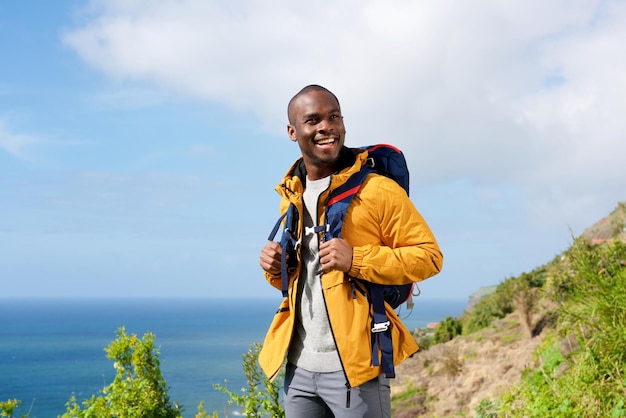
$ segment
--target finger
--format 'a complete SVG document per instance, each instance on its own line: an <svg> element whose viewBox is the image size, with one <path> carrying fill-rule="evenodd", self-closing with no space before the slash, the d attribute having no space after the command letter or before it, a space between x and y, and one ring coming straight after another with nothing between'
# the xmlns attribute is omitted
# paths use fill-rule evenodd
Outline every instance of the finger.
<svg viewBox="0 0 626 418"><path fill-rule="evenodd" d="M280 272L281 268L281 261L282 247L276 243L268 242L265 247L261 250L260 261L260 266L266 271L272 274L276 274Z"/></svg>
<svg viewBox="0 0 626 418"><path fill-rule="evenodd" d="M265 246L264 249L272 250L280 252L282 251L282 247L281 247L280 243L272 241L268 241Z"/></svg>
<svg viewBox="0 0 626 418"><path fill-rule="evenodd" d="M277 263L275 260L271 259L267 259L261 258L260 263L261 268L271 274L279 274L281 270L280 266L280 262Z"/></svg>

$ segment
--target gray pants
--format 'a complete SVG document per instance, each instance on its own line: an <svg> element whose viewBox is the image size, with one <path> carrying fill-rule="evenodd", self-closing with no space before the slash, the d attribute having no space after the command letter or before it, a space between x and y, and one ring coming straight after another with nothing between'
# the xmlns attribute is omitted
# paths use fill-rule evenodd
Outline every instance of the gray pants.
<svg viewBox="0 0 626 418"><path fill-rule="evenodd" d="M284 405L286 418L328 418L332 417L345 418L391 418L390 391L389 379L382 375L357 387L348 390L345 376L343 371L328 373L313 373L288 363L286 368L284 392ZM350 405L346 407L349 395Z"/></svg>

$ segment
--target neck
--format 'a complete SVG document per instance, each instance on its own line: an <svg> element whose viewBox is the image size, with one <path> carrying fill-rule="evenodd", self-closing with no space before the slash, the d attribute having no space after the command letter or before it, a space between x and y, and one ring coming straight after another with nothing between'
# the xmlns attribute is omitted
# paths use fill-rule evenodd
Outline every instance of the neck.
<svg viewBox="0 0 626 418"><path fill-rule="evenodd" d="M305 160L305 164L307 176L308 180L318 180L329 176L336 172L338 165L336 161L332 163L320 164L307 164L306 159Z"/></svg>
<svg viewBox="0 0 626 418"><path fill-rule="evenodd" d="M295 175L304 180L308 179L315 180L326 177L342 170L354 164L356 157L355 151L344 146L337 161L333 164L327 163L329 164L319 165L313 164L304 156L295 170Z"/></svg>
<svg viewBox="0 0 626 418"><path fill-rule="evenodd" d="M307 170L307 179L313 181L322 179L327 177L331 175L337 171L335 170L329 170L319 171Z"/></svg>

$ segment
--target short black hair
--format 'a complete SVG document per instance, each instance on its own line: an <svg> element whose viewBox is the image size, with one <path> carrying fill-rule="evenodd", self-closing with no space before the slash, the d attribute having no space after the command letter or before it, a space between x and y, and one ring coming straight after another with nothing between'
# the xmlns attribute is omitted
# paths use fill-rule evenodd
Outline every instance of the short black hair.
<svg viewBox="0 0 626 418"><path fill-rule="evenodd" d="M326 88L322 86L314 84L306 86L293 96L291 100L289 101L287 110L289 123L293 125L293 121L291 115L291 109L293 104L297 98L304 94L308 93L312 91L324 91L330 94L335 100L340 109L339 101L336 96L336 95Z"/></svg>

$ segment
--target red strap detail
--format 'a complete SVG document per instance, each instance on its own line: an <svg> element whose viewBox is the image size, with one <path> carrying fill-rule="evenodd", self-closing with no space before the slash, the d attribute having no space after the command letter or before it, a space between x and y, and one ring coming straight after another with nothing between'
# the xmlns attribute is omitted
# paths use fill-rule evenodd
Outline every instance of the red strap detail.
<svg viewBox="0 0 626 418"><path fill-rule="evenodd" d="M386 144L378 144L376 145L370 147L372 148L369 148L369 151L373 151L379 148L385 147L393 150L400 154L402 154L402 153L399 149L392 145Z"/></svg>
<svg viewBox="0 0 626 418"><path fill-rule="evenodd" d="M327 204L328 207L335 203L344 199L349 196L357 193L361 186L362 185L358 185L336 196L330 200Z"/></svg>

